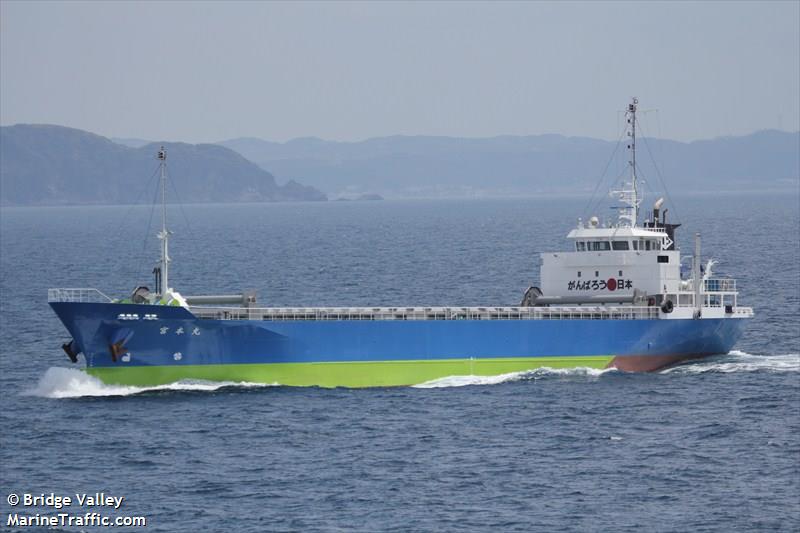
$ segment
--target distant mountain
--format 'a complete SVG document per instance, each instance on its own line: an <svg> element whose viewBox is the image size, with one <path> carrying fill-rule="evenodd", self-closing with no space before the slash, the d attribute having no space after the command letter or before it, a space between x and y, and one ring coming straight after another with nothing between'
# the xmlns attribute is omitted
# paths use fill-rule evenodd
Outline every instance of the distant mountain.
<svg viewBox="0 0 800 533"><path fill-rule="evenodd" d="M279 175L312 185L333 196L351 196L363 193L374 193L389 197L498 195L593 192L605 167L609 167L600 187L609 188L627 168L626 139L618 143L595 139L555 135L503 136L479 139L417 136L399 136L375 138L359 142L335 142L303 137L280 144L253 138L239 138L219 143ZM800 182L800 132L791 133L768 130L741 137L726 137L687 143L665 140L640 138L637 147L637 164L649 190L662 191L661 176L670 191L695 191L777 189L796 190Z"/></svg>
<svg viewBox="0 0 800 533"><path fill-rule="evenodd" d="M118 144L104 137L76 129L49 125L17 125L0 128L0 202L4 205L83 204L115 204L150 200L140 194L157 168L156 152L161 143L155 143L133 148ZM325 195L314 188L301 185L292 180L282 186L277 185L273 175L228 148L213 144L163 143L168 153L168 171L178 193L180 201L185 203L204 202L279 201L292 200L326 200Z"/></svg>

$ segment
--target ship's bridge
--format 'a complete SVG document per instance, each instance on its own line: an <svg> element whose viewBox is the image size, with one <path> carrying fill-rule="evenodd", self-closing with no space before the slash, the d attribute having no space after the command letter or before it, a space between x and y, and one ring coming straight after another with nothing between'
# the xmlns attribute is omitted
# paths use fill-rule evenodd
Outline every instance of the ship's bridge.
<svg viewBox="0 0 800 533"><path fill-rule="evenodd" d="M642 226L625 226L601 227L593 217L588 226L580 224L567 235L573 245L567 252L542 253L541 289L544 296L572 299L588 298L592 300L605 297L609 300L633 296L635 290L651 295L678 292L681 280L680 271L680 252L675 249L673 227L647 222Z"/></svg>
<svg viewBox="0 0 800 533"><path fill-rule="evenodd" d="M566 237L574 242L574 251L579 252L604 251L645 251L668 250L674 249L674 241L663 227L612 227L608 228L592 227L581 227L574 229Z"/></svg>

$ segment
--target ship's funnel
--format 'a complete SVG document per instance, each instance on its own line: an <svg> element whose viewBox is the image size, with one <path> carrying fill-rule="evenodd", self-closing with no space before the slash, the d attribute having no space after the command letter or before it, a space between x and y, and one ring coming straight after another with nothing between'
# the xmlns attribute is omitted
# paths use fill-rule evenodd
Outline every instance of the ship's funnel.
<svg viewBox="0 0 800 533"><path fill-rule="evenodd" d="M660 197L654 204L653 209L653 223L658 223L659 219L659 215L660 209L664 202L664 198Z"/></svg>

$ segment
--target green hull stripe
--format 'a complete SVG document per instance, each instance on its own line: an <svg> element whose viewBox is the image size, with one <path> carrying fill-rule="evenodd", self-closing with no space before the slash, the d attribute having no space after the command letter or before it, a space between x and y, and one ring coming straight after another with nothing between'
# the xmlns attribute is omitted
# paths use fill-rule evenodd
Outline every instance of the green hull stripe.
<svg viewBox="0 0 800 533"><path fill-rule="evenodd" d="M229 364L158 366L124 366L87 368L87 372L106 383L137 386L155 386L186 379L277 384L289 386L350 387L374 387L414 385L445 377L469 375L490 376L532 370L542 367L557 368L588 367L598 369L605 368L614 357L602 356L513 358L424 360L360 362Z"/></svg>

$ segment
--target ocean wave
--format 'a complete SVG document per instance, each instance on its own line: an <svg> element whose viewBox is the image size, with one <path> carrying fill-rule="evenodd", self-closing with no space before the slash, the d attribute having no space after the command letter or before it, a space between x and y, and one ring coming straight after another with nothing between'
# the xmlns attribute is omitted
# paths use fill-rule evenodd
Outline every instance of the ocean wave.
<svg viewBox="0 0 800 533"><path fill-rule="evenodd" d="M800 372L800 354L795 353L778 355L757 355L735 350L725 355L717 356L712 358L700 360L662 370L662 374L691 374L708 373L761 372Z"/></svg>
<svg viewBox="0 0 800 533"><path fill-rule="evenodd" d="M562 368L541 367L535 370L516 372L491 376L464 375L456 376L451 376L440 378L412 386L414 388L442 388L484 385L494 385L517 381L534 380L551 376L597 377L607 373L618 372L615 368L603 369L595 369L586 367Z"/></svg>
<svg viewBox="0 0 800 533"><path fill-rule="evenodd" d="M243 382L214 382L198 380L185 380L163 385L148 387L143 387L105 384L100 380L78 369L59 367L49 367L41 377L35 387L23 393L27 395L49 398L69 398L92 397L127 396L156 391L175 391L212 392L227 387L240 387L247 388L272 386L273 385Z"/></svg>

